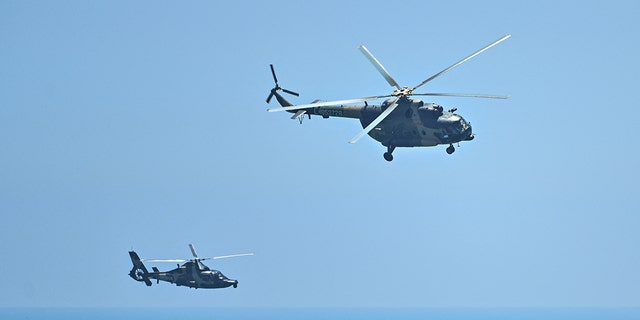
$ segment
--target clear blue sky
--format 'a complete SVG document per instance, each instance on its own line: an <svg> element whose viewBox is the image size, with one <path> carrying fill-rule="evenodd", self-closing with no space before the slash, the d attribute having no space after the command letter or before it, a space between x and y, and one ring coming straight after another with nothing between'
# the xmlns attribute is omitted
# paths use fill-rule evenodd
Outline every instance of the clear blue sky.
<svg viewBox="0 0 640 320"><path fill-rule="evenodd" d="M0 6L0 240L1 306L235 306L239 307L356 306L508 306L640 306L640 206L637 201L640 155L637 141L640 9L639 2L549 1L530 3L507 1L318 2L278 1L1 1ZM356 48L365 43L401 85L414 85L509 32L513 37L425 86L425 91L508 94L511 100L437 98L425 100L456 108L474 127L475 141L462 143L453 156L446 155L444 147L397 149L392 164L383 160L384 147L367 136L353 146L346 142L362 128L357 121L337 118L308 120L301 126L286 114L267 114L265 99L273 85L268 65L274 62L281 86L302 93L290 101L303 103L391 93L391 88ZM194 243L202 257L254 251L256 256L218 261L208 264L240 282L238 289L195 290L162 283L148 288L126 276L131 266L127 251L133 249L147 258L189 258L188 243Z"/></svg>

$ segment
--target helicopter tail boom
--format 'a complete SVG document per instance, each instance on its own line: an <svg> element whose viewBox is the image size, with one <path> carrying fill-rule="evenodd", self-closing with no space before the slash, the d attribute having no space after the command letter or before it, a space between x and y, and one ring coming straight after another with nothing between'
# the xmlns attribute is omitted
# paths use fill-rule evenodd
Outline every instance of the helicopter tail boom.
<svg viewBox="0 0 640 320"><path fill-rule="evenodd" d="M135 251L129 251L129 253L133 266L129 274L130 277L137 281L144 281L147 286L151 286L152 282L150 281L148 276L149 272L148 271L139 257Z"/></svg>

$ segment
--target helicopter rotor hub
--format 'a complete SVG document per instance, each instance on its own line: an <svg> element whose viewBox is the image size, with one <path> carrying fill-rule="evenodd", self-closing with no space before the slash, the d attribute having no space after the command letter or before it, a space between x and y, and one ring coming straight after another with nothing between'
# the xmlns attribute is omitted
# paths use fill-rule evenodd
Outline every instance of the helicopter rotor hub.
<svg viewBox="0 0 640 320"><path fill-rule="evenodd" d="M394 90L393 95L392 93L393 96L402 97L410 96L415 88L409 88L406 86L405 86L400 89L398 89Z"/></svg>

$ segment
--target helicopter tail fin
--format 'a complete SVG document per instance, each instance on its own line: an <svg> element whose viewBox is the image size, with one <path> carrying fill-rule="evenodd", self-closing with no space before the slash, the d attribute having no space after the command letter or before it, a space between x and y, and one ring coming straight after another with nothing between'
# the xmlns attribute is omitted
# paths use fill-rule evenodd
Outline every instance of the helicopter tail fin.
<svg viewBox="0 0 640 320"><path fill-rule="evenodd" d="M144 281L147 286L151 286L152 284L148 277L148 271L139 257L135 251L129 251L129 253L133 266L129 273L130 277L137 281Z"/></svg>

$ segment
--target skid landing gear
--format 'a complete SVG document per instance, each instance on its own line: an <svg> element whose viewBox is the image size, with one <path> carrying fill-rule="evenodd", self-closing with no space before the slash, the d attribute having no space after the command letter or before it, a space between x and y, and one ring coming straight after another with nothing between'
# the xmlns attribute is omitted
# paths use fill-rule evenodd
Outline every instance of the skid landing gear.
<svg viewBox="0 0 640 320"><path fill-rule="evenodd" d="M447 155L448 154L453 154L455 152L455 148L451 143L450 146L446 148Z"/></svg>
<svg viewBox="0 0 640 320"><path fill-rule="evenodd" d="M384 153L383 156L385 160L391 162L393 160L393 156L392 153L395 148L395 146L391 146L391 145L387 147L387 152Z"/></svg>

